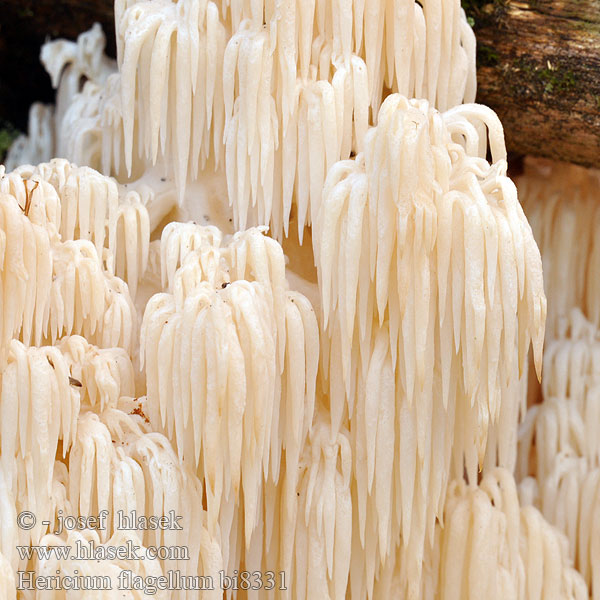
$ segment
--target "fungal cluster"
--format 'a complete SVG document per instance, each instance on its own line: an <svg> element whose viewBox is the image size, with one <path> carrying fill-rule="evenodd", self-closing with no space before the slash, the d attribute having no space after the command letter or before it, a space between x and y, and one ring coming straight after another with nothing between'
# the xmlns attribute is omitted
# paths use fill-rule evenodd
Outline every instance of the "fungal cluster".
<svg viewBox="0 0 600 600"><path fill-rule="evenodd" d="M476 104L475 38L458 0L115 0L117 60L104 57L104 35L97 25L74 41L52 40L40 55L56 89L56 104L31 107L29 133L15 141L0 172L0 598L216 598L475 600L485 598L532 600L600 598L600 450L595 433L600 421L600 323L595 282L598 173L532 161L514 185L509 177L502 125L491 109ZM22 586L24 571L34 578L107 577L110 589L73 592ZM123 515L141 515L143 522L176 516L181 527L121 529ZM103 527L59 528L63 516L109 515ZM112 557L109 549L130 545L152 560ZM261 575L258 587L229 586L242 572ZM90 544L102 559L86 562L73 550ZM122 582L162 580L176 584L155 590ZM74 552L22 552L26 548L69 548ZM24 529L18 515L34 513L35 525ZM178 553L147 554L155 548L184 550Z"/></svg>

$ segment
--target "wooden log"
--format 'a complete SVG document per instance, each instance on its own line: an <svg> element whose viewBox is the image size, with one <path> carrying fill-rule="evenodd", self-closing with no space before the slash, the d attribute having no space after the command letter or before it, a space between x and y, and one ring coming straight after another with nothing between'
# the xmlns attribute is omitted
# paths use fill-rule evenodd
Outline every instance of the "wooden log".
<svg viewBox="0 0 600 600"><path fill-rule="evenodd" d="M490 0L462 2L473 21L478 43L478 102L488 105L497 112L504 125L508 149L519 154L531 154L600 168L600 0Z"/></svg>

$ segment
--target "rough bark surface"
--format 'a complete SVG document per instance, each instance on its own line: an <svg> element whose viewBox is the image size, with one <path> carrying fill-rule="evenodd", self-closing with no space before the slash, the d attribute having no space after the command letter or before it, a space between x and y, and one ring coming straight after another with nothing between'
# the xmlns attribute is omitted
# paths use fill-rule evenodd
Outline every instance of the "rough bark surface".
<svg viewBox="0 0 600 600"><path fill-rule="evenodd" d="M491 106L503 120L509 149L515 154L535 154L587 165L600 166L600 0L462 0L467 12L473 20L478 40L478 101ZM51 101L53 96L49 80L39 62L39 47L47 36L74 38L98 20L107 34L109 54L114 54L113 0L2 0L0 16L0 120L5 119L25 129L29 104L34 100Z"/></svg>
<svg viewBox="0 0 600 600"><path fill-rule="evenodd" d="M504 124L508 146L514 153L538 155L600 168L600 0L517 0L507 1L495 0L491 2L464 2L467 11L473 19L478 43L478 101L488 105L496 111Z"/></svg>

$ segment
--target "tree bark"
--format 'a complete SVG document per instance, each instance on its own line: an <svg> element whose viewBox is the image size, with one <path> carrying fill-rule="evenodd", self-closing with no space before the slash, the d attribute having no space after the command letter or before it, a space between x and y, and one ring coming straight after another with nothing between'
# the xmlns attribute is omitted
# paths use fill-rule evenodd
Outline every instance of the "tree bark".
<svg viewBox="0 0 600 600"><path fill-rule="evenodd" d="M497 112L504 125L508 148L515 153L537 155L600 168L600 0L513 0L488 2L464 2L466 10L474 20L478 51L478 101L491 107Z"/></svg>
<svg viewBox="0 0 600 600"><path fill-rule="evenodd" d="M462 0L467 13L473 20L478 42L478 101L488 105L496 111L504 124L508 148L512 153L539 155L590 166L600 166L600 0ZM0 22L0 120L5 118L25 130L29 105L36 100L51 102L53 95L48 77L39 62L39 48L47 36L74 38L98 20L107 34L107 51L114 57L113 0L3 0Z"/></svg>

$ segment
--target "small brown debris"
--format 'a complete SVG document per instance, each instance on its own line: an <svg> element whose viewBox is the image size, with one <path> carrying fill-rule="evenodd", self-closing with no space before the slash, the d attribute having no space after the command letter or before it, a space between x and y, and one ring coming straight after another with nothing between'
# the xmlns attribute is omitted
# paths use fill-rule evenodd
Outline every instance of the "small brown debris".
<svg viewBox="0 0 600 600"><path fill-rule="evenodd" d="M141 407L137 406L128 414L133 415L137 415L143 418L145 422L145 423L149 424L151 422L150 421L141 408Z"/></svg>
<svg viewBox="0 0 600 600"><path fill-rule="evenodd" d="M31 202L33 193L39 185L39 181L34 182L34 186L30 191L27 184L30 180L24 180L25 190L26 194L26 198L25 207L21 209L27 217L31 206Z"/></svg>
<svg viewBox="0 0 600 600"><path fill-rule="evenodd" d="M81 382L78 380L70 376L69 377L69 384L75 387L79 387L79 388L83 387Z"/></svg>

